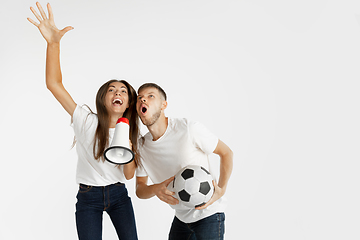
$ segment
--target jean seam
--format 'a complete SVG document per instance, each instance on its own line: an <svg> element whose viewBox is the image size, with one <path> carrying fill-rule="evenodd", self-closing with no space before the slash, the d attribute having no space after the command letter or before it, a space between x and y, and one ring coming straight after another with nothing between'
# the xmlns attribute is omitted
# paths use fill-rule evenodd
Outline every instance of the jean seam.
<svg viewBox="0 0 360 240"><path fill-rule="evenodd" d="M223 239L220 237L223 235L221 229L222 229L223 215L224 214L219 213L217 214L218 218L218 221L219 225L218 234L219 234L218 238L219 240Z"/></svg>
<svg viewBox="0 0 360 240"><path fill-rule="evenodd" d="M108 190L107 194L108 198L108 201L107 208L111 207L110 206L110 189L108 186L107 192Z"/></svg>
<svg viewBox="0 0 360 240"><path fill-rule="evenodd" d="M191 232L191 233L187 239L188 240L191 238L192 234L194 234L194 231L191 229L190 224L186 224L188 228Z"/></svg>
<svg viewBox="0 0 360 240"><path fill-rule="evenodd" d="M221 230L221 219L219 219L220 214L219 216L218 214L218 223L219 223L218 227L219 225L218 230L218 239L220 240L221 238L220 239L221 236L221 232L220 234Z"/></svg>
<svg viewBox="0 0 360 240"><path fill-rule="evenodd" d="M106 186L104 187L103 188L103 204L104 208L103 211L106 211L108 207L106 203L107 198L109 201L109 196L108 192L109 190Z"/></svg>

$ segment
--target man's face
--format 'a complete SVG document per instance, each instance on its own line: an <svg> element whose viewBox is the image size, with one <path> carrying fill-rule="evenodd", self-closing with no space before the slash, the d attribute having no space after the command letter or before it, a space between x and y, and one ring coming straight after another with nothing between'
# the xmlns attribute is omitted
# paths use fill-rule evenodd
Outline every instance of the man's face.
<svg viewBox="0 0 360 240"><path fill-rule="evenodd" d="M161 96L159 92L156 88L149 87L149 88L142 89L138 94L137 103L136 108L139 116L143 124L149 127L153 125L159 118L161 114L161 111L166 108L164 106L164 102L166 102Z"/></svg>

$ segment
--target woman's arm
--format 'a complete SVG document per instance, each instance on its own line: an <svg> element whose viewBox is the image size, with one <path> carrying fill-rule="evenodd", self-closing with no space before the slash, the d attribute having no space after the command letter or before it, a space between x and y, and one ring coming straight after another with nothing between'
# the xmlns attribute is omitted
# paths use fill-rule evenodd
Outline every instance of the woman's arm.
<svg viewBox="0 0 360 240"><path fill-rule="evenodd" d="M72 116L73 113L76 107L76 104L68 92L67 92L62 83L62 77L60 65L60 41L64 34L74 28L69 26L61 30L60 30L55 26L54 19L52 11L50 4L47 4L48 14L49 12L49 17L47 17L44 11L38 1L36 4L39 10L40 16L32 6L30 9L33 13L40 23L39 23L29 18L27 19L38 28L43 36L47 43L46 68L46 84L47 88L51 91L54 96L68 113Z"/></svg>
<svg viewBox="0 0 360 240"><path fill-rule="evenodd" d="M135 161L131 161L130 163L124 165L123 170L124 174L126 179L129 180L133 178L135 173L136 166Z"/></svg>

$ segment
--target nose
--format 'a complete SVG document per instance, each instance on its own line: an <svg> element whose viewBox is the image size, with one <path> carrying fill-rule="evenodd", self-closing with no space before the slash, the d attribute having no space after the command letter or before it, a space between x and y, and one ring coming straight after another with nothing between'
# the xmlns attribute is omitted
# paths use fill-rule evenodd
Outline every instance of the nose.
<svg viewBox="0 0 360 240"><path fill-rule="evenodd" d="M142 99L141 97L141 102L145 103L146 101L147 100L143 97Z"/></svg>

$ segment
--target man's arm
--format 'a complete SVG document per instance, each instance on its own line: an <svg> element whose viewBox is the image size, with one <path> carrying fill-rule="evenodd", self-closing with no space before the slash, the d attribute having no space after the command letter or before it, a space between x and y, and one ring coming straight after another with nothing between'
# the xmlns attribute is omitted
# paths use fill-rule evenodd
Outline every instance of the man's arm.
<svg viewBox="0 0 360 240"><path fill-rule="evenodd" d="M216 148L214 151L214 153L220 156L220 172L219 181L217 185L215 181L213 181L214 189L214 193L211 199L204 205L195 209L199 210L204 209L219 199L225 194L227 186L228 181L231 175L233 166L233 153L231 149L224 143L220 140L219 140Z"/></svg>
<svg viewBox="0 0 360 240"><path fill-rule="evenodd" d="M161 200L169 204L174 205L178 204L180 202L175 198L171 196L175 194L166 188L172 180L173 181L174 177L172 177L159 184L147 185L148 178L147 176L145 177L136 177L136 195L141 199L147 199L156 196Z"/></svg>

